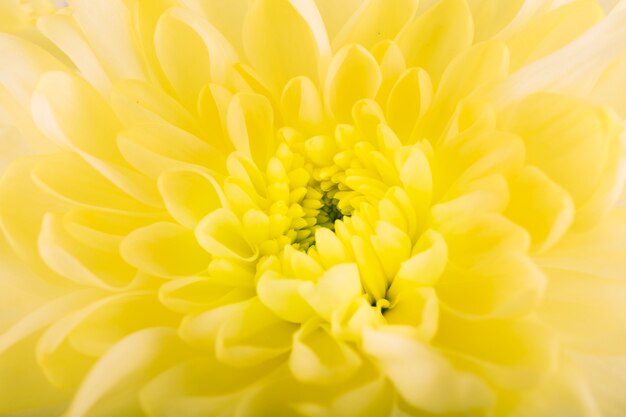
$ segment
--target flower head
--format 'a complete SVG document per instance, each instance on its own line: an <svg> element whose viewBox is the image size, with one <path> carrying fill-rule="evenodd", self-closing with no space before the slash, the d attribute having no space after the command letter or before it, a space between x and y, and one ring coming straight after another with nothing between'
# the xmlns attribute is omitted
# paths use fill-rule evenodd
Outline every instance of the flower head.
<svg viewBox="0 0 626 417"><path fill-rule="evenodd" d="M626 408L619 400L626 342L626 246L626 216L618 201L624 184L623 99L626 13L617 5L608 16L595 1L548 2L516 1L499 4L484 0L392 1L262 0L212 1L77 0L36 9L36 35L0 34L0 117L9 126L1 132L15 144L0 182L0 227L4 235L2 280L13 300L0 341L0 370L18 381L0 384L0 412L72 417L138 415L150 416L491 416L620 415Z"/></svg>

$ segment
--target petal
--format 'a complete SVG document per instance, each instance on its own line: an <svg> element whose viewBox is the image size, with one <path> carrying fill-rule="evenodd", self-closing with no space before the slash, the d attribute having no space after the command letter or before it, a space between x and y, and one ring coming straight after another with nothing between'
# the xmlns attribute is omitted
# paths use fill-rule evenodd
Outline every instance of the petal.
<svg viewBox="0 0 626 417"><path fill-rule="evenodd" d="M535 309L544 293L546 285L546 278L538 267L528 258L522 255L505 253L500 253L493 256L486 255L484 260L468 268L464 269L450 265L437 284L437 292L442 303L464 317L498 318L523 316Z"/></svg>
<svg viewBox="0 0 626 417"><path fill-rule="evenodd" d="M618 141L612 116L605 110L579 100L553 94L541 93L530 96L513 106L503 115L502 124L506 129L515 133L525 140L527 151L527 161L539 168L571 195L576 205L580 206L591 198L594 191L607 175L616 176L610 169L610 161L620 157L619 151L609 154L613 143ZM580 172L585 172L584 176L580 177ZM553 149L561 149L555 153Z"/></svg>
<svg viewBox="0 0 626 417"><path fill-rule="evenodd" d="M111 86L111 82L99 61L94 51L81 32L76 22L71 16L57 14L41 17L37 22L37 28L60 49L71 59L85 79L102 93L107 94Z"/></svg>
<svg viewBox="0 0 626 417"><path fill-rule="evenodd" d="M27 259L35 269L41 269L41 261L37 255L37 241L42 219L45 213L49 211L65 211L67 207L49 194L44 192L34 183L31 173L34 167L46 157L29 157L17 160L10 166L0 179L0 198L2 202L0 206L0 223L2 231L8 242L20 258Z"/></svg>
<svg viewBox="0 0 626 417"><path fill-rule="evenodd" d="M398 33L413 16L417 10L418 4L418 0L366 0L345 24L332 42L333 48L335 51L348 44L355 43L361 44L368 49L381 40L391 40L395 38Z"/></svg>
<svg viewBox="0 0 626 417"><path fill-rule="evenodd" d="M44 409L40 415L56 415L62 412L61 409L70 398L67 394L52 387L46 378L40 366L36 361L34 353L38 338L40 332L55 321L76 309L82 307L96 298L97 294L90 291L80 291L70 293L44 305L34 312L27 315L7 331L0 334L0 370L3 376L0 380L0 413L7 414L34 414L36 409ZM32 395L34 391L38 395Z"/></svg>
<svg viewBox="0 0 626 417"><path fill-rule="evenodd" d="M147 273L165 277L186 276L205 271L211 259L210 255L203 249L199 245L192 230L174 223L159 222L143 228L135 230L124 239L120 247L121 256L130 264Z"/></svg>
<svg viewBox="0 0 626 417"><path fill-rule="evenodd" d="M111 105L117 116L125 126L132 126L136 124L151 123L166 123L180 128L194 134L198 129L197 123L186 109L173 98L168 95L162 90L148 83L135 80L124 80L114 84L111 93Z"/></svg>
<svg viewBox="0 0 626 417"><path fill-rule="evenodd" d="M108 351L96 364L91 370L77 391L65 415L69 417L84 417L100 415L132 415L140 413L138 392L147 382L162 371L183 360L189 355L187 348L183 346L173 330L165 328L151 328L132 334L121 341Z"/></svg>
<svg viewBox="0 0 626 417"><path fill-rule="evenodd" d="M253 159L262 170L275 150L274 116L271 104L267 98L259 94L239 93L233 97L228 108L227 121L227 132L236 150Z"/></svg>
<svg viewBox="0 0 626 417"><path fill-rule="evenodd" d="M149 382L141 391L141 402L143 410L151 417L165 417L170 416L172 411L177 414L189 417L199 417L211 415L225 415L233 413L246 391L253 388L275 369L276 363L272 362L256 367L243 369L222 364L209 357L202 357L187 361L164 372ZM220 378L213 378L217 374Z"/></svg>
<svg viewBox="0 0 626 417"><path fill-rule="evenodd" d="M120 79L135 79L142 80L146 78L145 69L132 32L131 16L130 12L122 0L77 0L72 3L74 17L107 73L114 81Z"/></svg>
<svg viewBox="0 0 626 417"><path fill-rule="evenodd" d="M417 129L419 136L414 138L420 140L422 136L434 141L445 128L450 118L457 109L459 103L463 98L481 95L481 90L503 79L508 75L509 63L509 54L504 42L492 40L475 45L452 60L444 72L433 99L433 103Z"/></svg>
<svg viewBox="0 0 626 417"><path fill-rule="evenodd" d="M32 114L37 126L50 138L75 150L113 162L123 162L120 155L115 142L115 137L120 126L119 122L109 106L88 82L64 72L51 72L46 74L41 78L33 95L32 104Z"/></svg>
<svg viewBox="0 0 626 417"><path fill-rule="evenodd" d="M411 288L402 292L394 298L391 305L383 314L387 323L404 333L421 341L430 341L435 334L438 328L439 305L436 293L432 288Z"/></svg>
<svg viewBox="0 0 626 417"><path fill-rule="evenodd" d="M259 279L256 285L258 296L265 306L271 310L279 317L287 321L297 323L303 323L315 314L302 295L302 289L308 281L297 279L285 279L273 271L266 271Z"/></svg>
<svg viewBox="0 0 626 417"><path fill-rule="evenodd" d="M626 52L626 28L623 24L626 14L626 9L621 9L613 13L572 42L555 52L523 68L507 79L494 95L500 104L505 105L537 92L542 91L547 91L583 97L587 95L604 71L608 67Z"/></svg>
<svg viewBox="0 0 626 417"><path fill-rule="evenodd" d="M187 2L189 5L194 6L202 10L210 22L214 23L219 30L238 51L243 52L242 37L242 30L246 14L250 8L253 0L234 0L226 3L221 0L192 0Z"/></svg>
<svg viewBox="0 0 626 417"><path fill-rule="evenodd" d="M401 264L398 272L394 278L388 291L388 296L392 299L400 293L406 288L431 286L438 281L446 266L448 259L448 252L446 242L438 232L431 230L427 230L420 238L413 249L413 255L409 257Z"/></svg>
<svg viewBox="0 0 626 417"><path fill-rule="evenodd" d="M182 313L196 313L218 307L218 306L237 303L251 298L255 292L251 289L240 286L236 286L237 283L222 282L211 277L189 277L172 280L162 285L159 290L159 300L168 308L174 311ZM249 277L251 282L253 277Z"/></svg>
<svg viewBox="0 0 626 417"><path fill-rule="evenodd" d="M605 278L593 274L564 269L544 267L549 279L549 283L545 298L539 309L540 316L558 333L564 345L579 351L607 354L624 354L626 343L626 317L623 312L623 307L626 300L626 286L623 281Z"/></svg>
<svg viewBox="0 0 626 417"><path fill-rule="evenodd" d="M218 183L208 172L190 167L165 171L159 176L158 183L159 189L167 209L174 219L184 226L194 229L206 215L217 209L225 206L226 200L222 190Z"/></svg>
<svg viewBox="0 0 626 417"><path fill-rule="evenodd" d="M125 193L83 160L73 153L59 153L47 157L36 165L32 172L33 179L40 188L59 199L71 205L114 213L125 214L133 216L155 216L156 212L154 208L147 206Z"/></svg>
<svg viewBox="0 0 626 417"><path fill-rule="evenodd" d="M163 123L148 123L134 126L123 131L119 135L117 140L120 151L126 160L139 171L150 177L156 178L164 171L171 168L184 168L193 165L207 168L210 172L225 173L225 158L206 142L174 126Z"/></svg>
<svg viewBox="0 0 626 417"><path fill-rule="evenodd" d="M558 241L568 229L574 218L575 207L572 199L563 189L548 178L539 170L533 167L526 167L510 185L510 201L506 213L508 217L529 231L533 240L533 244L537 251L544 251Z"/></svg>
<svg viewBox="0 0 626 417"><path fill-rule="evenodd" d="M399 35L396 39L406 58L408 67L418 66L425 69L437 85L445 68L453 58L468 48L472 43L474 27L470 10L464 0L445 0L439 2L419 17L415 17Z"/></svg>
<svg viewBox="0 0 626 417"><path fill-rule="evenodd" d="M564 5L537 16L525 27L518 31L507 41L511 54L511 68L515 70L527 64L562 48L602 19L604 14L600 6L594 2L582 1L578 0Z"/></svg>
<svg viewBox="0 0 626 417"><path fill-rule="evenodd" d="M558 339L546 326L536 320L527 318L518 320L467 320L443 310L441 312L439 330L433 342L447 351L456 353L472 371L483 375L496 385L506 389L527 389L535 385L556 369L559 350Z"/></svg>
<svg viewBox="0 0 626 417"><path fill-rule="evenodd" d="M339 3L333 0L315 0L320 13L323 19L325 27L331 41L346 23L365 2L364 0L346 0Z"/></svg>
<svg viewBox="0 0 626 417"><path fill-rule="evenodd" d="M327 270L314 286L305 287L302 291L303 295L320 316L329 321L332 319L335 314L341 315L350 305L354 300L362 295L362 289L357 266L354 264L339 264Z"/></svg>
<svg viewBox="0 0 626 417"><path fill-rule="evenodd" d="M73 282L83 285L110 290L118 290L132 285L136 275L136 270L124 262L118 253L99 250L85 245L78 241L68 233L60 215L49 213L44 217L38 241L39 254L46 264L55 272Z"/></svg>
<svg viewBox="0 0 626 417"><path fill-rule="evenodd" d="M411 405L419 409L435 413L444 413L459 412L470 409L488 407L493 400L492 394L484 382L472 374L461 372L457 370L440 354L428 346L408 338L380 330L369 330L364 333L363 350L378 361L382 369L396 389L401 398Z"/></svg>
<svg viewBox="0 0 626 417"><path fill-rule="evenodd" d="M296 128L302 128L312 132L316 130L323 121L324 113L320 94L314 82L310 79L306 77L297 77L290 80L285 87L282 93L281 98L282 112L287 122Z"/></svg>
<svg viewBox="0 0 626 417"><path fill-rule="evenodd" d="M404 143L408 142L414 127L421 115L423 115L430 105L432 98L432 87L430 79L428 75L424 70L417 68L411 68L404 72L394 85L389 95L386 108L386 115L389 125Z"/></svg>
<svg viewBox="0 0 626 417"><path fill-rule="evenodd" d="M263 363L287 352L291 347L293 335L297 329L297 325L286 322L278 317L263 305L258 298L254 298L244 303L241 308L232 312L230 316L220 327L216 340L216 356L222 362L235 366L252 366Z"/></svg>
<svg viewBox="0 0 626 417"><path fill-rule="evenodd" d="M203 87L211 81L222 84L226 81L227 70L235 61L235 53L227 42L217 30L205 21L183 9L170 9L161 16L155 30L155 45L157 56L165 74L177 95L187 108L193 111L196 109L198 97Z"/></svg>
<svg viewBox="0 0 626 417"><path fill-rule="evenodd" d="M303 326L299 331L294 334L294 342L289 361L290 369L296 379L306 383L317 384L339 383L349 378L361 367L361 358L349 345L337 339L325 329L312 324Z"/></svg>
<svg viewBox="0 0 626 417"><path fill-rule="evenodd" d="M329 52L328 38L321 17L313 0L294 1L290 0L256 0L248 11L243 29L243 44L248 58L252 65L266 83L276 92L280 92L290 79L297 76L306 76L315 81L319 80L319 70L320 62Z"/></svg>
<svg viewBox="0 0 626 417"><path fill-rule="evenodd" d="M358 100L375 97L382 81L382 76L378 64L372 55L364 47L357 45L343 47L333 58L329 67L324 88L325 105L330 112L338 121L346 122L351 120L353 106Z"/></svg>
<svg viewBox="0 0 626 417"><path fill-rule="evenodd" d="M258 250L252 247L245 237L243 227L235 215L227 209L218 209L207 215L198 225L195 231L197 240L202 247L213 256L239 259L244 260L251 260L257 257Z"/></svg>
<svg viewBox="0 0 626 417"><path fill-rule="evenodd" d="M47 377L55 386L72 389L78 386L98 357L106 353L108 349L124 337L138 330L157 325L176 325L175 317L159 304L154 294L140 293L127 293L104 298L55 322L43 335L39 340L36 351L37 358Z"/></svg>

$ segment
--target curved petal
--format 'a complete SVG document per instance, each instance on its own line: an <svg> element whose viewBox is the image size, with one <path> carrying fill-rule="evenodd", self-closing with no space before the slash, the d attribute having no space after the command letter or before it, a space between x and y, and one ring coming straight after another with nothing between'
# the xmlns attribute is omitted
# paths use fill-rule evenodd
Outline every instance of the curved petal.
<svg viewBox="0 0 626 417"><path fill-rule="evenodd" d="M128 263L147 273L166 277L187 276L205 271L209 264L211 257L205 250L200 247L192 230L186 228L175 223L159 222L134 231L123 240L120 246L120 254Z"/></svg>
<svg viewBox="0 0 626 417"><path fill-rule="evenodd" d="M225 206L226 200L222 190L218 183L208 172L190 167L165 171L159 176L158 185L166 207L172 217L185 227L195 228L204 217L213 211Z"/></svg>
<svg viewBox="0 0 626 417"><path fill-rule="evenodd" d="M488 408L493 400L493 395L485 383L474 375L459 371L452 366L450 362L439 353L428 346L403 336L380 330L369 330L364 333L363 350L378 361L382 369L396 389L399 395L409 404L419 409L435 413L450 413L477 408Z"/></svg>
<svg viewBox="0 0 626 417"><path fill-rule="evenodd" d="M372 55L364 47L357 45L351 45L343 48L334 56L329 67L324 88L324 94L327 109L338 121L346 122L351 120L353 106L358 100L375 97L382 81L382 76L378 64Z"/></svg>
<svg viewBox="0 0 626 417"><path fill-rule="evenodd" d="M252 65L266 83L276 92L280 92L290 79L297 76L306 76L315 81L319 81L319 73L321 62L329 52L328 38L321 17L313 0L256 0L249 8L243 28L243 43L246 54Z"/></svg>
<svg viewBox="0 0 626 417"><path fill-rule="evenodd" d="M437 86L444 70L453 58L463 52L472 44L474 28L471 12L465 0L445 0L439 2L423 14L413 19L399 35L396 40L407 59L407 66L417 66L425 69Z"/></svg>
<svg viewBox="0 0 626 417"><path fill-rule="evenodd" d="M152 378L173 365L182 361L189 356L189 352L176 335L174 330L165 328L150 328L132 334L113 346L96 364L91 370L77 391L65 415L69 417L87 417L99 415L131 415L140 413L139 390Z"/></svg>
<svg viewBox="0 0 626 417"><path fill-rule="evenodd" d="M418 0L366 0L361 4L359 8L346 23L338 34L332 41L333 49L337 50L348 44L357 43L362 45L367 48L371 48L376 43L383 40L390 40L394 39L407 22L412 19L418 7Z"/></svg>

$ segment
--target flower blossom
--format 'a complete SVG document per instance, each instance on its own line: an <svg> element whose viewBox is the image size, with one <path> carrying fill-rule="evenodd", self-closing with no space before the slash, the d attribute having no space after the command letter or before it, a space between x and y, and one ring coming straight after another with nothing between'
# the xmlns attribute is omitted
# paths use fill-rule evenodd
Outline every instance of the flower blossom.
<svg viewBox="0 0 626 417"><path fill-rule="evenodd" d="M67 2L4 0L0 6L0 355L0 414L12 416L114 417L279 416L328 417L486 416L501 417L618 417L626 414L623 386L626 379L626 215L624 200L626 91L626 8L622 2L527 0L71 0Z"/></svg>

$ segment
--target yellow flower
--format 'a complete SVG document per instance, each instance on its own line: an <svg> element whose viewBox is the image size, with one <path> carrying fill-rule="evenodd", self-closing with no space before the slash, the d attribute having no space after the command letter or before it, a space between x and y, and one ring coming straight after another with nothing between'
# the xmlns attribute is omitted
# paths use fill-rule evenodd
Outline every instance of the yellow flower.
<svg viewBox="0 0 626 417"><path fill-rule="evenodd" d="M379 0L76 0L65 3L5 1L0 5L0 146L0 216L0 414L13 416L116 417L270 416L345 417L411 416L618 417L626 413L622 392L626 369L626 215L622 193L626 165L623 136L626 113L626 11L622 0L605 12L597 1Z"/></svg>

